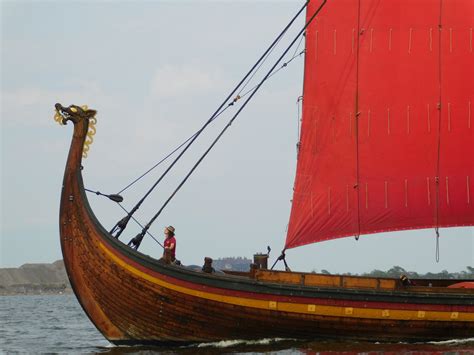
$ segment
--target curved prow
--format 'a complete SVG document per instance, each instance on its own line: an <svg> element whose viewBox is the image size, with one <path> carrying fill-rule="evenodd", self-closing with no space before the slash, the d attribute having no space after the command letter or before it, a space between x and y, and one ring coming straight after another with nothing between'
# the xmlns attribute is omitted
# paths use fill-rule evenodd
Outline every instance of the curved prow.
<svg viewBox="0 0 474 355"><path fill-rule="evenodd" d="M61 197L60 216L61 221L60 230L63 235L63 226L68 225L68 220L65 215L70 214L73 207L81 207L88 204L84 191L81 172L82 168L82 159L88 149L89 144L93 142L85 139L93 133L89 131L89 127L94 126L96 121L95 116L97 112L84 106L70 105L69 107L65 107L58 103L55 106L56 111L55 120L62 125L66 125L68 122L72 122L74 126L73 135L66 164ZM95 133L95 127L92 132Z"/></svg>
<svg viewBox="0 0 474 355"><path fill-rule="evenodd" d="M109 340L123 339L124 335L112 322L96 301L96 297L91 294L91 283L99 282L96 271L91 276L91 261L96 257L97 247L104 239L106 231L100 224L92 212L86 197L82 179L82 158L86 156L89 146L92 142L92 136L95 132L95 119L96 111L83 106L72 105L66 108L59 103L55 105L56 111L55 120L59 123L64 125L71 121L74 125L74 131L66 164L61 195L60 214L60 239L64 263L69 280L79 302L88 316L101 333Z"/></svg>

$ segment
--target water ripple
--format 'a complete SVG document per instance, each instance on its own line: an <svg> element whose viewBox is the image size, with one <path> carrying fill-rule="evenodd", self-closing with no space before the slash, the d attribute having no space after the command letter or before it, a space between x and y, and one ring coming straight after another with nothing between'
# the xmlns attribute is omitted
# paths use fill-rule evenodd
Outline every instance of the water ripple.
<svg viewBox="0 0 474 355"><path fill-rule="evenodd" d="M197 344L191 346L170 348L137 346L137 347L114 346L104 339L86 316L73 295L61 295L57 296L44 295L40 296L6 296L0 297L0 353L50 353L73 354L96 353L123 354L207 354L316 354L320 353L333 354L339 353L352 354L428 354L474 354L474 338L462 340L456 340L411 344L402 343L390 344L385 343L339 342L324 340L308 342L277 338L247 341L243 340L222 341L218 342Z"/></svg>

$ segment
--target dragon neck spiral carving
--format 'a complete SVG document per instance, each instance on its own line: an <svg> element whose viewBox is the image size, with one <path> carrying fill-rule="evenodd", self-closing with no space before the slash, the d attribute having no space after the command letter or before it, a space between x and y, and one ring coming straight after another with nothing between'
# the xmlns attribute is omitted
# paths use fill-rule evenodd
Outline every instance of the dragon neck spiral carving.
<svg viewBox="0 0 474 355"><path fill-rule="evenodd" d="M89 109L86 105L80 106L72 105L68 107L64 107L60 104L55 104L55 112L54 119L57 123L61 125L65 125L69 121L76 123L83 119L87 119L89 121L88 130L86 138L84 142L83 150L82 154L83 158L87 158L90 146L93 142L94 138L93 137L96 133L96 126L97 120L95 117L96 111Z"/></svg>

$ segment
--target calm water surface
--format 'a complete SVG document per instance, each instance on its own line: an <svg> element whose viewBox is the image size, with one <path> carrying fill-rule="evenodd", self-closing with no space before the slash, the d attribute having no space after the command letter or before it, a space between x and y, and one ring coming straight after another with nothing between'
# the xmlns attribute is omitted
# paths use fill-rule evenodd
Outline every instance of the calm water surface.
<svg viewBox="0 0 474 355"><path fill-rule="evenodd" d="M264 339L257 341L226 341L209 344L199 344L190 347L170 348L142 347L118 347L111 344L102 337L83 312L75 297L71 295L59 295L55 296L6 296L0 297L0 353L76 353L149 354L153 353L170 354L301 354L338 353L353 354L357 353L372 354L400 353L421 354L474 354L474 333L472 339L461 341L456 340L444 342L416 344L381 344L325 341L305 342L280 339Z"/></svg>

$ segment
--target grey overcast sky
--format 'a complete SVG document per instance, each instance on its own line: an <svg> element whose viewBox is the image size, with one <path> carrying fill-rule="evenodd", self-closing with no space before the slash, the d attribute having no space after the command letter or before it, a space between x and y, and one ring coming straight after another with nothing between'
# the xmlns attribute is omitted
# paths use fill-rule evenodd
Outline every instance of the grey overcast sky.
<svg viewBox="0 0 474 355"><path fill-rule="evenodd" d="M86 105L98 110L97 133L88 158L84 162L84 180L87 188L107 193L117 192L196 131L301 6L303 1L3 1L1 5L1 267L16 267L28 262L52 262L61 258L58 230L59 198L64 166L71 136L71 126L58 126L53 119L54 103ZM186 264L202 264L203 257L250 256L272 246L272 262L284 245L296 162L297 122L297 99L302 89L303 57L298 57L265 85L150 230L161 241L163 226L171 224L177 228L178 258ZM366 272L376 268L385 270L395 265L419 272L458 271L474 264L474 228L441 229L439 264L435 260L435 234L433 230L401 232L341 239L288 250L286 259L293 269L306 271L327 269L331 272ZM143 224L149 220L190 166L236 109L220 117L195 148L140 209L137 217ZM124 214L114 203L89 194L89 200L100 221L108 229ZM124 206L130 208L167 166L163 165L138 184L124 192ZM143 253L159 258L162 249L148 236L140 248ZM140 228L131 224L122 238L126 243ZM301 17L297 27L304 25Z"/></svg>

